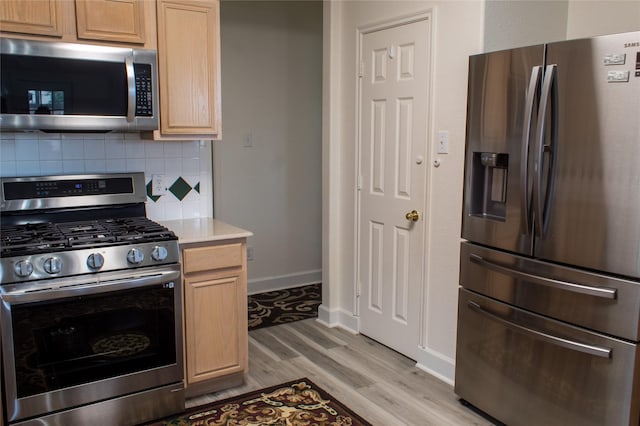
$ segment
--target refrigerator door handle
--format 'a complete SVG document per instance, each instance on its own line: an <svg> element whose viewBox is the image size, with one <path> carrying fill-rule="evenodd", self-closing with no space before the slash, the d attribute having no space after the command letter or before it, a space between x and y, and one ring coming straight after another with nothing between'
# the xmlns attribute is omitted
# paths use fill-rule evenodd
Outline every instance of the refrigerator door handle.
<svg viewBox="0 0 640 426"><path fill-rule="evenodd" d="M483 316L499 323L515 331L533 338L539 340L582 353L608 359L612 358L612 349L610 348L592 345L587 344L552 335L547 333L517 324L494 313L484 309L478 304L472 301L467 301L467 306L475 312Z"/></svg>
<svg viewBox="0 0 640 426"><path fill-rule="evenodd" d="M537 157L535 167L535 177L533 187L533 200L535 227L537 236L542 237L546 224L546 218L549 208L549 204L550 191L552 187L554 174L553 171L554 155L556 147L557 120L555 116L557 113L557 94L556 73L557 65L547 65L545 70L541 97L538 114L538 121L536 130L537 148ZM547 189L544 203L542 197L543 171L544 152L549 152L549 166L548 164L549 175L547 181ZM550 102L551 104L550 118L551 122L551 141L549 145L545 145L545 136L547 132L547 124L548 119L547 115L548 109Z"/></svg>
<svg viewBox="0 0 640 426"><path fill-rule="evenodd" d="M578 284L535 275L520 271L493 261L485 259L473 253L469 255L470 261L486 268L512 277L518 279L523 279L529 282L572 292L601 298L615 300L617 297L617 289L605 287L595 287Z"/></svg>
<svg viewBox="0 0 640 426"><path fill-rule="evenodd" d="M521 222L523 227L524 235L529 235L531 231L530 217L529 212L529 171L528 169L532 122L535 101L537 92L539 85L542 68L541 66L534 66L531 71L531 75L526 97L525 112L526 113L523 131L523 136L521 156L520 176L521 188L520 194L521 200Z"/></svg>

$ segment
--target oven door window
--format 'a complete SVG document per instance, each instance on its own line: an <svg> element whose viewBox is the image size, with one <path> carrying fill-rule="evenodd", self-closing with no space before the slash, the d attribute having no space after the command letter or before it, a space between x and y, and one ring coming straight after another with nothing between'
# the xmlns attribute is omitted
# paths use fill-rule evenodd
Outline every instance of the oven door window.
<svg viewBox="0 0 640 426"><path fill-rule="evenodd" d="M110 292L86 296L12 306L11 311L14 347L17 393L18 399L50 391L172 364L176 363L174 288L158 286Z"/></svg>

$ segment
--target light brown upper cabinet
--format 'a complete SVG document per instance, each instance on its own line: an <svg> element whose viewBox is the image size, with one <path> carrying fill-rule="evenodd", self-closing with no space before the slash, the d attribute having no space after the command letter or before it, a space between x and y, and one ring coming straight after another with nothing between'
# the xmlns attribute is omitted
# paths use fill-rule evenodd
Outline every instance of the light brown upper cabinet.
<svg viewBox="0 0 640 426"><path fill-rule="evenodd" d="M146 4L142 0L76 0L77 35L79 39L122 42L143 44L145 40L144 21L144 7L154 7L153 3Z"/></svg>
<svg viewBox="0 0 640 426"><path fill-rule="evenodd" d="M156 33L155 1L148 0L0 0L0 34L5 37L15 37L33 39L121 46L126 45L153 49L157 48Z"/></svg>
<svg viewBox="0 0 640 426"><path fill-rule="evenodd" d="M0 30L4 32L14 32L18 33L62 37L63 32L62 25L62 13L61 2L58 0L3 0L0 4Z"/></svg>
<svg viewBox="0 0 640 426"><path fill-rule="evenodd" d="M220 57L219 0L158 0L157 9L160 113L160 130L153 133L153 139L219 139L221 135Z"/></svg>

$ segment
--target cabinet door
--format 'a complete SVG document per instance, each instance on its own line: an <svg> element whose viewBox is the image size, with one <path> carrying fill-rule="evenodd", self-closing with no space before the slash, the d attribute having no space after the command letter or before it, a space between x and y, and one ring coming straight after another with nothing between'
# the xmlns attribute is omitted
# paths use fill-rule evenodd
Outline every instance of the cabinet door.
<svg viewBox="0 0 640 426"><path fill-rule="evenodd" d="M187 373L187 385L225 375L245 371L247 364L247 344L248 340L246 318L246 292L243 272L238 269L224 273L211 273L195 276L186 276L185 281L185 321Z"/></svg>
<svg viewBox="0 0 640 426"><path fill-rule="evenodd" d="M26 34L32 34L62 37L62 14L59 0L33 0L29 1L21 0L3 0L0 4L0 29L4 32L14 32Z"/></svg>
<svg viewBox="0 0 640 426"><path fill-rule="evenodd" d="M76 0L77 39L138 43L145 43L144 24L144 2L139 0Z"/></svg>
<svg viewBox="0 0 640 426"><path fill-rule="evenodd" d="M160 103L160 131L162 135L174 136L187 135L200 135L210 139L220 137L220 97L219 4L218 0L187 1L160 0L158 4L157 16L158 20L158 48Z"/></svg>

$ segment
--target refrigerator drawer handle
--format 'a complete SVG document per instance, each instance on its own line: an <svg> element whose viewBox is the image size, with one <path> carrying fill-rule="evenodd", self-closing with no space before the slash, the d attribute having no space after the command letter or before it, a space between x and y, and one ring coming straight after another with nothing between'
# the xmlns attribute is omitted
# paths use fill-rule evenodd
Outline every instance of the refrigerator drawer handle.
<svg viewBox="0 0 640 426"><path fill-rule="evenodd" d="M479 314L497 322L515 331L539 340L582 353L608 359L612 357L612 349L605 347L591 345L570 340L549 334L514 323L498 315L484 309L478 304L472 301L467 301L467 305L470 309Z"/></svg>
<svg viewBox="0 0 640 426"><path fill-rule="evenodd" d="M596 287L583 285L554 279L539 276L516 270L493 261L487 260L476 254L470 254L470 260L475 263L500 273L519 279L525 279L530 282L572 292L613 300L617 298L617 289L602 287Z"/></svg>

